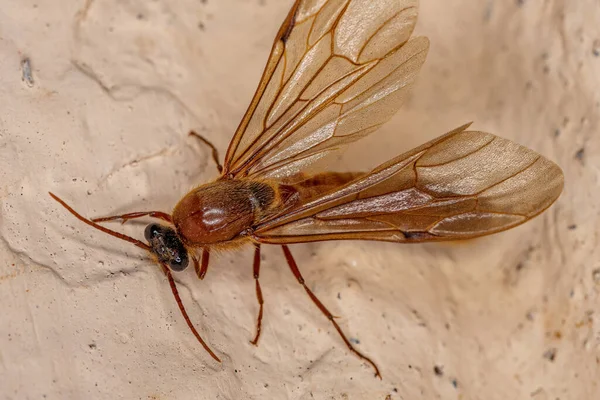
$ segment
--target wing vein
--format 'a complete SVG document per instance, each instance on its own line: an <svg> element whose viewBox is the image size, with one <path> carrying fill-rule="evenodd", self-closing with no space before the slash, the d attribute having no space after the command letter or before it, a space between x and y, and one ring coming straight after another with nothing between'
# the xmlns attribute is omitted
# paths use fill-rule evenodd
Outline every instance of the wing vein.
<svg viewBox="0 0 600 400"><path fill-rule="evenodd" d="M538 155L534 160L534 161L529 164L525 167L523 168L519 171L511 175L492 185L491 185L484 189L474 194L475 195L477 196L486 191L489 190L494 187L499 185L508 180L513 178L529 169L530 168L542 158L542 156Z"/></svg>
<svg viewBox="0 0 600 400"><path fill-rule="evenodd" d="M253 163L255 159L261 156L268 144L273 148L278 145L311 120L312 116L317 114L332 103L339 104L345 104L335 102L335 96L331 96L327 101L325 101L308 116L297 127L275 141L268 142L264 144L257 149L251 149L261 137L257 136L242 154L241 159L251 150L255 151L253 155L236 169L236 173L247 171ZM317 98L337 83L356 72L358 70L352 70L323 89L311 99L307 100L306 104L291 117L289 122L285 124L281 127L273 134L273 138L278 137L281 132L286 130L290 125L294 123L294 118L301 113ZM321 71L326 67L328 62L334 57L347 58L336 54L335 56L330 56L313 76L309 80L296 97L279 117L269 126L275 126L298 101L304 91L318 76ZM390 72L377 81L377 83L386 79L396 72L400 68L427 50L422 50L417 52L400 64ZM381 58L374 62L373 66L347 85L349 87L361 78L373 68L381 62ZM349 110L358 110L372 106L372 104L359 104ZM275 104L275 101L270 107L265 117L269 116ZM401 44L390 52L397 51L405 44ZM276 97L277 99L284 85L281 86ZM351 63L357 66L361 64ZM354 97L360 96L363 92ZM382 124L377 124L372 127L374 127ZM339 117L344 112L340 112ZM366 127L364 130L370 129ZM293 73L288 80L293 76Z"/></svg>
<svg viewBox="0 0 600 400"><path fill-rule="evenodd" d="M356 58L358 60L360 60L362 54L373 38L391 21L403 12L407 10L415 8L414 6L409 6L397 12L385 21L370 35L361 48ZM400 45L402 46L405 42Z"/></svg>
<svg viewBox="0 0 600 400"><path fill-rule="evenodd" d="M271 141L267 142L256 149L253 149L254 154L240 166L235 171L240 172L247 171L252 165L255 159L260 157L264 151L274 148L310 121L313 116L317 114L331 104L341 104L334 101L335 97L339 95L339 91L333 94L325 100L308 115L293 129L280 137L280 133L285 131L296 122L295 117L304 111L321 95L336 84L342 81L357 72L357 70L352 70L330 84L315 95L312 99L306 100L306 104L290 117L288 122L283 125L274 132ZM303 91L301 91L291 104L285 110L270 126L274 126L291 110L293 106L299 102ZM373 64L373 66L350 82L347 87L352 85L377 64ZM261 137L259 136L254 139L252 143L242 154L248 153ZM314 80L318 76L317 72L308 82L303 88L305 90ZM319 69L319 72L326 68L327 62ZM340 112L336 118L343 114L340 109ZM331 60L334 57L330 57L327 61ZM375 126L381 125L377 123Z"/></svg>
<svg viewBox="0 0 600 400"><path fill-rule="evenodd" d="M486 143L482 146L470 152L442 163L434 164L428 164L424 167L430 168L437 167L441 167L468 157L483 150L485 148L492 144L495 140L496 142L497 137L492 137L492 139L487 143Z"/></svg>

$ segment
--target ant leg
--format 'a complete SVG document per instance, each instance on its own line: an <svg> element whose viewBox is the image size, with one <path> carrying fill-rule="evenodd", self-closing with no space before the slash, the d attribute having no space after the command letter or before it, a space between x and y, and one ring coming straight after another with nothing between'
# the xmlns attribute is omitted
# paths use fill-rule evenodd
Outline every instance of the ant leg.
<svg viewBox="0 0 600 400"><path fill-rule="evenodd" d="M298 281L303 287L313 302L329 320L333 325L351 352L352 352L362 359L369 363L375 369L375 375L381 379L381 376L378 368L374 362L368 357L364 355L354 348L343 332L340 327L334 319L334 317L318 298L314 294L307 286L287 245L282 245L282 247L285 257L292 272Z"/></svg>
<svg viewBox="0 0 600 400"><path fill-rule="evenodd" d="M82 216L61 199L57 196L50 192L49 193L50 196L65 208L79 220L99 230L117 238L127 241L147 251L152 252L151 247L144 243L138 240L114 231L97 224L97 223ZM167 277L170 286L175 299L182 314L188 326L196 338L213 359L221 363L221 361L202 339L192 323L189 317L178 292L174 279L168 267L164 264L160 264L163 272Z"/></svg>
<svg viewBox="0 0 600 400"><path fill-rule="evenodd" d="M256 346L258 342L261 332L263 313L263 309L264 301L261 288L259 281L260 259L260 245L256 244L254 256L253 268L253 272L255 281L256 295L259 306L259 311L257 319L256 334L254 338L251 343Z"/></svg>
<svg viewBox="0 0 600 400"><path fill-rule="evenodd" d="M78 213L71 207L65 202L57 196L50 192L49 191L49 195L56 201L64 207L68 211L78 219L86 224L112 236L131 243L138 247L151 252L152 250L150 246L138 240L123 234L114 231L104 227L82 216Z"/></svg>
<svg viewBox="0 0 600 400"><path fill-rule="evenodd" d="M218 362L222 362L216 355L208 346L201 337L192 323L182 301L177 288L173 277L168 267L162 264L161 265L162 269L164 273L167 277L171 289L175 299L182 314L188 326L196 338L204 348L211 356L212 358Z"/></svg>
<svg viewBox="0 0 600 400"><path fill-rule="evenodd" d="M193 136L195 137L211 148L212 152L212 156L215 163L220 174L223 171L223 167L219 161L219 156L217 148L208 140L199 134L194 131L190 131L188 136Z"/></svg>
<svg viewBox="0 0 600 400"><path fill-rule="evenodd" d="M203 247L202 252L201 261L201 265L196 257L193 257L195 271L199 279L203 280L207 272L209 263L209 256L210 254L208 249Z"/></svg>
<svg viewBox="0 0 600 400"><path fill-rule="evenodd" d="M166 213L158 211L150 211L148 212L135 212L121 215L98 218L91 219L94 222L104 222L116 220L122 220L122 225L129 220L138 218L146 216L163 220L167 222L172 223L172 219L170 215Z"/></svg>

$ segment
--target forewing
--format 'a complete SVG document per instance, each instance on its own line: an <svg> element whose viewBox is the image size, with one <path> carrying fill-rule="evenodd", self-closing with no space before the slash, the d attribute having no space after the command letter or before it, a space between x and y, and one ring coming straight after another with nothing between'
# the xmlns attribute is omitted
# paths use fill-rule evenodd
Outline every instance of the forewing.
<svg viewBox="0 0 600 400"><path fill-rule="evenodd" d="M277 36L268 62L256 93L229 146L225 160L224 176L257 176L280 179L292 176L325 155L374 131L397 111L425 59L429 44L426 38L409 39L417 17L418 0L297 0Z"/></svg>
<svg viewBox="0 0 600 400"><path fill-rule="evenodd" d="M266 243L291 243L340 239L364 239L399 242L414 242L461 239L486 235L514 227L534 217L552 204L563 190L563 173L557 165L527 148L488 133L469 131L464 126L386 163L336 191L301 206L289 213L259 225L255 232L256 240Z"/></svg>

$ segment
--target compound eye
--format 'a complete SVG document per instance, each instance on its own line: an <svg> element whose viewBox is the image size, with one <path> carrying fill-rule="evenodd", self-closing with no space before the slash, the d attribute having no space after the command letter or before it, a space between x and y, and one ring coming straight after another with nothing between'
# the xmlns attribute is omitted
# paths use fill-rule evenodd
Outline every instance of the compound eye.
<svg viewBox="0 0 600 400"><path fill-rule="evenodd" d="M175 272L180 272L186 269L189 263L189 260L187 254L183 253L179 253L179 254L174 255L168 263L169 268Z"/></svg>
<svg viewBox="0 0 600 400"><path fill-rule="evenodd" d="M158 224L149 224L144 231L144 236L148 241L152 251L157 257L159 262L165 265L171 270L175 272L179 272L185 270L189 263L189 258L185 247L179 238L177 234L172 228Z"/></svg>
<svg viewBox="0 0 600 400"><path fill-rule="evenodd" d="M150 224L145 228L144 235L146 239L146 240L150 241L155 238L160 234L162 230L160 225L156 224Z"/></svg>

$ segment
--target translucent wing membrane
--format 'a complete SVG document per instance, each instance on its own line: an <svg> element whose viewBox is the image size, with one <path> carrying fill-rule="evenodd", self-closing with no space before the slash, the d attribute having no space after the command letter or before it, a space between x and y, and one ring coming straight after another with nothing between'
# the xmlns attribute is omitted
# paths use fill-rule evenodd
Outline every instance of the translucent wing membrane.
<svg viewBox="0 0 600 400"><path fill-rule="evenodd" d="M364 175L321 173L303 183L294 179L305 179L317 160L374 131L396 112L424 62L429 44L426 38L410 38L417 18L418 0L297 0L277 35L271 54L255 96L232 141L226 155L223 177L271 179L293 185L301 192L299 205L279 216L269 216L254 229L255 239L265 243L288 243L337 239L367 239L406 242L468 238L497 232L523 223L548 207L561 193L563 181L562 173L556 165L524 147L486 133L466 131L464 126L393 160ZM319 184L311 193L308 183L311 179ZM340 181L339 186L324 185Z"/></svg>
<svg viewBox="0 0 600 400"><path fill-rule="evenodd" d="M558 166L534 152L510 141L482 132L466 131L464 126L386 163L335 191L313 200L284 215L262 224L254 231L258 241L266 243L291 243L339 239L366 239L399 242L413 242L460 239L480 236L508 229L529 220L550 206L561 193L563 185L563 174Z"/></svg>
<svg viewBox="0 0 600 400"><path fill-rule="evenodd" d="M257 176L280 179L289 177L333 151L374 131L397 111L425 59L429 44L426 38L409 39L417 17L418 0L298 0L277 35L271 54L255 96L232 141L226 155L224 175L243 176Z"/></svg>

